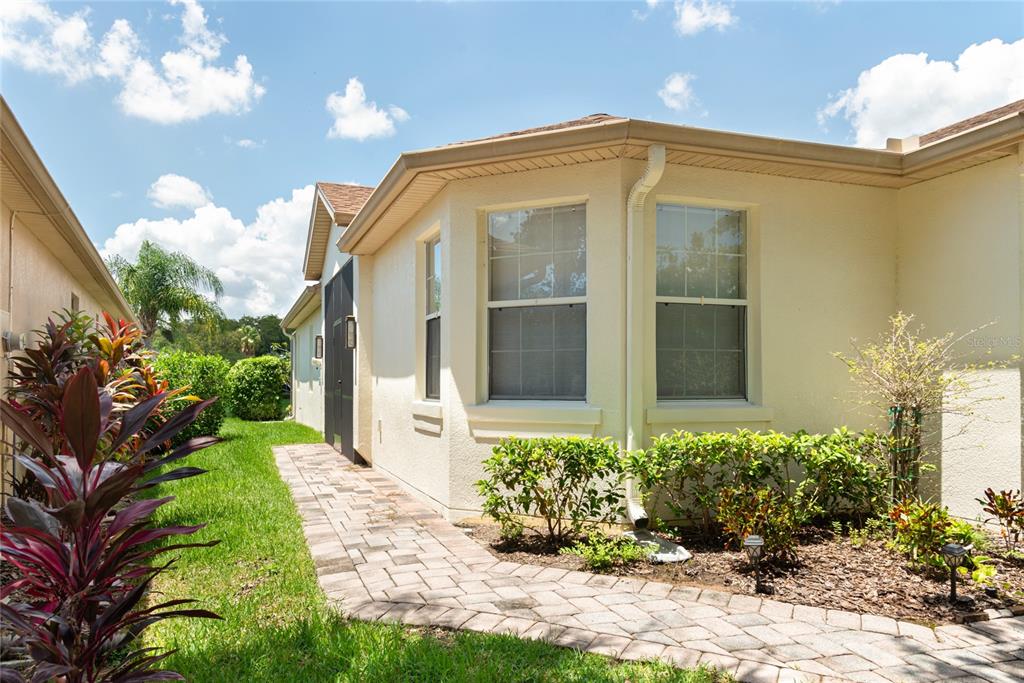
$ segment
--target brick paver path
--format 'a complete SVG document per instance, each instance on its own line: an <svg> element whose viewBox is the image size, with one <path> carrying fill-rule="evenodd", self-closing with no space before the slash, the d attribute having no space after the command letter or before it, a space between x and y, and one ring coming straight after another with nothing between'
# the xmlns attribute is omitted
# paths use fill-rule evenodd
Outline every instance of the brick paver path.
<svg viewBox="0 0 1024 683"><path fill-rule="evenodd" d="M934 629L889 618L799 605L699 588L498 561L486 549L375 470L350 465L326 445L294 445L274 449L280 473L291 488L324 592L348 617L512 634L625 659L661 659L683 668L706 663L731 672L743 681L967 681L1018 682L1024 679L1024 618L1002 618L969 626L951 625Z"/></svg>

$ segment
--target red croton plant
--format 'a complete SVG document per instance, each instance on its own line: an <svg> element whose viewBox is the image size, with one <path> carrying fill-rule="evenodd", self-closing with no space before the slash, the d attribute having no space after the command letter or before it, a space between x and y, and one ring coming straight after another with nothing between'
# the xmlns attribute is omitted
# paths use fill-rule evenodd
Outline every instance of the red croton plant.
<svg viewBox="0 0 1024 683"><path fill-rule="evenodd" d="M192 467L164 468L217 441L211 437L193 439L172 450L163 450L178 432L191 423L212 400L193 404L166 418L150 433L142 431L168 398L160 391L124 410L116 411L109 389L97 383L95 367L85 366L62 381L61 395L50 395L46 412L55 418L51 431L40 426L37 414L7 401L0 402L3 421L25 445L14 458L44 487L46 502L9 497L2 533L1 557L17 569L16 577L0 589L2 620L33 663L23 673L5 665L0 673L1 681L115 682L120 683L182 679L178 673L159 670L156 665L171 653L138 646L136 637L151 624L172 617L218 618L210 611L182 607L192 600L173 600L151 605L144 600L153 578L167 569L175 560L154 559L171 551L217 543L155 543L165 538L190 535L205 525L153 528L150 515L173 498L143 499L136 494L160 483L202 474L204 470Z"/></svg>

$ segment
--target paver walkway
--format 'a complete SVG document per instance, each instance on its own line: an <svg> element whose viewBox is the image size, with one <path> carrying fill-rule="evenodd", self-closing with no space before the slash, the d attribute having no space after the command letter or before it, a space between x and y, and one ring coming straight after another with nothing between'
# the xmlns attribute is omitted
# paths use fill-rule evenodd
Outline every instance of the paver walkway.
<svg viewBox="0 0 1024 683"><path fill-rule="evenodd" d="M293 491L322 587L331 601L352 618L515 634L624 659L661 659L684 668L706 663L731 672L743 681L967 681L1018 682L1024 680L1024 617L1002 618L967 626L953 625L933 629L884 617L795 605L756 597L633 579L498 561L483 547L375 470L350 465L327 445L297 445L274 448L279 471Z"/></svg>

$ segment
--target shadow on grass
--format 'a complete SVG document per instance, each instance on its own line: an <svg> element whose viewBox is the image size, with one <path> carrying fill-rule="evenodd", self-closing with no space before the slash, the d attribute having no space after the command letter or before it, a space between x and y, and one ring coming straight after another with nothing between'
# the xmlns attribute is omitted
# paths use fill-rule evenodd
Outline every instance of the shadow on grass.
<svg viewBox="0 0 1024 683"><path fill-rule="evenodd" d="M232 647L226 647L223 639L193 639L166 662L168 667L195 681L293 681L454 682L601 682L677 681L683 683L711 683L728 680L707 670L682 671L660 664L619 664L605 658L510 636L445 631L411 632L398 626L349 622L340 617L316 615L279 627L249 631Z"/></svg>

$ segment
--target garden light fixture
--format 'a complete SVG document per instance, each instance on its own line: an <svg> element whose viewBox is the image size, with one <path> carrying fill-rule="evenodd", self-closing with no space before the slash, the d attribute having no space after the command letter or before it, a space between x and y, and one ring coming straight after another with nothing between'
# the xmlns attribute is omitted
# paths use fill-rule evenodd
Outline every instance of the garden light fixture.
<svg viewBox="0 0 1024 683"><path fill-rule="evenodd" d="M755 572L755 592L761 592L760 567L760 560L762 555L764 542L763 538L758 535L748 535L743 542L743 548L747 555L749 562L754 566Z"/></svg>
<svg viewBox="0 0 1024 683"><path fill-rule="evenodd" d="M954 603L957 599L956 590L956 576L957 568L963 563L968 549L957 543L950 543L943 546L940 551L946 563L950 570L950 601Z"/></svg>

